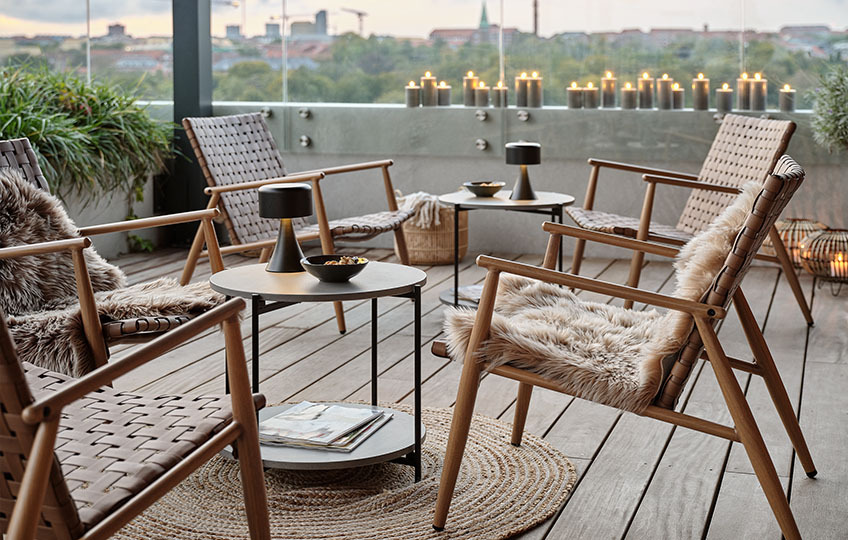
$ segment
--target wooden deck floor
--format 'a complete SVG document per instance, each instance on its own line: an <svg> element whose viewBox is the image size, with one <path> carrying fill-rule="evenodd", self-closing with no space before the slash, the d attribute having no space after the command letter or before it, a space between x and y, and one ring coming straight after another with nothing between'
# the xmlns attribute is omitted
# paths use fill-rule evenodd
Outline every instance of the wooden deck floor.
<svg viewBox="0 0 848 540"><path fill-rule="evenodd" d="M568 501L555 517L519 538L526 539L562 539L651 538L780 539L779 530L741 445L541 389L535 389L526 429L545 438L568 455L578 469L579 481ZM739 376L762 430L805 538L848 538L848 346L846 293L834 298L827 288L815 289L809 276L801 280L811 300L817 326L808 330L787 284L774 267L753 267L743 286L764 331L801 421L819 473L817 480L808 480L796 459L762 382L743 373ZM312 400L369 399L370 303L345 303L348 333L338 334L331 304L301 304L264 315L261 322L261 389L272 402L306 399ZM118 388L157 392L206 393L224 390L222 338L208 333L117 382ZM412 399L412 305L403 299L386 299L379 302L380 400L405 403ZM428 282L422 296L423 366L423 401L426 406L450 406L454 403L460 367L430 354L429 343L441 333L443 306L439 304L438 293L450 285L452 266L427 267ZM685 412L728 423L730 419L709 364L697 365L682 401ZM130 255L117 261L135 283L180 271L184 251L158 251L154 256ZM476 413L511 421L516 383L497 377L485 377L481 385ZM620 283L626 279L629 260L587 260L581 273ZM649 262L642 273L642 287L668 293L674 288L670 264ZM719 331L729 355L751 358L733 311ZM461 266L461 284L480 282L484 275L468 255ZM370 259L394 260L389 250L368 250ZM254 262L234 255L226 261L229 266ZM509 255L536 265L539 255ZM584 292L582 297L606 302L608 298ZM203 266L195 279L208 279L208 270ZM242 324L248 348L249 322Z"/></svg>

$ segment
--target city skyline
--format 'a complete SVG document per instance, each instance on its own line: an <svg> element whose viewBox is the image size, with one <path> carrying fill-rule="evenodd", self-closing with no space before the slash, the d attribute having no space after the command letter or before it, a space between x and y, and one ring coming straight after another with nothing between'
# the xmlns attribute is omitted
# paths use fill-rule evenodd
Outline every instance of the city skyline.
<svg viewBox="0 0 848 540"><path fill-rule="evenodd" d="M742 27L741 0L715 0L708 4L689 4L681 8L680 3L668 0L644 0L637 4L623 0L581 0L562 2L539 0L539 34L544 37L563 32L590 32L619 31L626 28L704 28L732 30ZM377 0L288 0L289 22L308 20L321 8L329 11L329 33L357 32L358 18L341 8L359 9L368 13L364 20L365 34L392 35L402 37L425 38L434 28L465 28L474 26L479 19L482 1L478 0L436 0L414 3ZM60 0L26 1L22 4L7 0L0 0L0 36L21 35L62 35L79 36L85 34L85 1ZM807 0L801 9L798 3L761 0L745 0L745 28L770 32L786 25L826 25L835 30L848 29L848 0ZM120 22L127 26L127 33L135 36L170 35L172 31L169 0L128 0L118 3L105 0L91 0L92 36L105 35L109 24ZM281 13L281 2L277 0L247 0L246 35L263 35L265 23ZM505 4L504 25L526 32L532 31L532 0L508 0ZM213 0L212 34L223 37L226 25L241 24L243 8L223 5L223 1ZM499 1L487 0L489 22L500 23ZM15 13L18 17L11 17L5 13Z"/></svg>

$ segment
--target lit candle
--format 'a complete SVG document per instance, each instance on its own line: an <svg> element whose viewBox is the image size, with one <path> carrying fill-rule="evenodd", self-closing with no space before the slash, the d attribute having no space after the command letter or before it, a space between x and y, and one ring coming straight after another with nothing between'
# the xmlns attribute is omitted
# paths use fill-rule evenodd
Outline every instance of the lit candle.
<svg viewBox="0 0 848 540"><path fill-rule="evenodd" d="M430 71L427 71L424 76L420 78L421 90L421 102L422 106L437 106L437 101L436 78L432 76Z"/></svg>
<svg viewBox="0 0 848 540"><path fill-rule="evenodd" d="M542 79L537 72L533 72L527 83L528 87L528 107L539 108L543 106L543 102Z"/></svg>
<svg viewBox="0 0 848 540"><path fill-rule="evenodd" d="M569 88L567 88L567 104L569 109L579 109L583 107L583 92L582 88L579 88L577 82L572 82Z"/></svg>
<svg viewBox="0 0 848 540"><path fill-rule="evenodd" d="M767 80L761 77L760 73L755 73L754 79L750 81L750 109L756 111L766 111L767 93Z"/></svg>
<svg viewBox="0 0 848 540"><path fill-rule="evenodd" d="M420 103L420 86L416 85L414 81L410 81L408 85L405 88L405 94L406 106L411 108L415 108L419 107Z"/></svg>
<svg viewBox="0 0 848 540"><path fill-rule="evenodd" d="M437 102L439 106L451 106L451 86L447 85L445 81L441 81L437 89Z"/></svg>
<svg viewBox="0 0 848 540"><path fill-rule="evenodd" d="M614 108L616 99L615 95L616 91L616 79L611 71L607 71L606 76L601 79L601 90L602 108Z"/></svg>
<svg viewBox="0 0 848 540"><path fill-rule="evenodd" d="M621 91L621 105L622 109L636 109L637 105L637 91L630 82L626 82L624 86Z"/></svg>
<svg viewBox="0 0 848 540"><path fill-rule="evenodd" d="M499 81L496 87L492 87L492 99L494 107L505 108L508 106L508 88L504 86L502 81Z"/></svg>
<svg viewBox="0 0 848 540"><path fill-rule="evenodd" d="M697 78L693 79L692 85L693 89L693 108L696 110L707 110L709 107L709 79L705 78L703 73L699 73Z"/></svg>
<svg viewBox="0 0 848 540"><path fill-rule="evenodd" d="M725 113L732 111L732 102L733 90L730 88L728 83L723 83L721 88L716 89L716 107L718 112Z"/></svg>
<svg viewBox="0 0 848 540"><path fill-rule="evenodd" d="M638 81L639 99L639 109L653 109L654 79L650 77L648 73L644 72Z"/></svg>
<svg viewBox="0 0 848 540"><path fill-rule="evenodd" d="M586 87L583 90L583 107L593 109L598 108L599 102L599 89L594 86L592 82L588 82Z"/></svg>
<svg viewBox="0 0 848 540"><path fill-rule="evenodd" d="M839 278L844 279L848 278L848 256L846 256L842 253L837 253L832 261L830 261L830 276L834 278Z"/></svg>
<svg viewBox="0 0 848 540"><path fill-rule="evenodd" d="M667 73L664 73L661 78L657 80L657 102L658 108L667 110L672 108L672 91L673 79L671 79Z"/></svg>
<svg viewBox="0 0 848 540"><path fill-rule="evenodd" d="M475 107L489 107L489 90L483 81L479 81L478 85L474 92L475 94Z"/></svg>
<svg viewBox="0 0 848 540"><path fill-rule="evenodd" d="M683 109L685 100L685 92L679 83L675 82L672 86L672 109Z"/></svg>
<svg viewBox="0 0 848 540"><path fill-rule="evenodd" d="M468 71L465 77L463 77L463 105L466 106L473 107L475 103L474 91L478 83L478 77L474 76L473 71Z"/></svg>
<svg viewBox="0 0 848 540"><path fill-rule="evenodd" d="M737 80L737 110L750 110L750 80L747 73L742 73L740 77Z"/></svg>
<svg viewBox="0 0 848 540"><path fill-rule="evenodd" d="M516 107L528 107L528 88L527 73L523 72L520 76L515 78L516 98Z"/></svg>
<svg viewBox="0 0 848 540"><path fill-rule="evenodd" d="M795 100L796 90L791 88L789 84L785 84L783 88L779 92L779 107L782 112L794 112L795 108Z"/></svg>

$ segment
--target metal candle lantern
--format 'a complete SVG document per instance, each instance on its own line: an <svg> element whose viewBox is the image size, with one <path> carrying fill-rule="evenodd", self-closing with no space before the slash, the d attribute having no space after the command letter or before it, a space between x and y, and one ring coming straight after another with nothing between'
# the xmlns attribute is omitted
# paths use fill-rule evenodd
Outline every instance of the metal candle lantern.
<svg viewBox="0 0 848 540"><path fill-rule="evenodd" d="M803 242L807 237L827 229L825 225L819 222L813 220L798 218L792 218L776 222L775 227L794 265L800 268L801 264L800 254L804 246ZM774 255L774 249L770 239L768 236L762 246L763 252L770 255Z"/></svg>
<svg viewBox="0 0 848 540"><path fill-rule="evenodd" d="M808 272L821 280L839 284L839 288L835 290L834 294L838 294L842 284L848 282L848 229L828 229L812 234L803 241L800 256L801 265Z"/></svg>
<svg viewBox="0 0 848 540"><path fill-rule="evenodd" d="M313 212L312 199L312 189L308 184L292 183L290 184L273 184L260 187L258 191L259 199L259 216L265 218L280 219L280 228L276 245L270 260L265 269L269 272L281 273L302 272L303 268L300 262L303 254L295 236L292 218L311 216Z"/></svg>
<svg viewBox="0 0 848 540"><path fill-rule="evenodd" d="M531 186L527 169L527 165L541 164L541 147L539 143L525 142L512 142L505 145L506 153L505 158L506 164L520 165L520 174L516 181L511 194L510 199L515 200L533 200L537 198Z"/></svg>

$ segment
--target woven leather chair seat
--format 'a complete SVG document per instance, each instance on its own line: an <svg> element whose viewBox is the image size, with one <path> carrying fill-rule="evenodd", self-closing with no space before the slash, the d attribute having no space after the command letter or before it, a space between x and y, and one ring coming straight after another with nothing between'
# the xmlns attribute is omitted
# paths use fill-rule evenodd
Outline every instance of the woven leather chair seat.
<svg viewBox="0 0 848 540"><path fill-rule="evenodd" d="M567 207L565 210L572 219L582 228L636 238L639 229L640 219L616 214L593 210L589 210L579 207ZM676 243L687 243L694 235L671 226L658 223L651 221L649 233L651 237L667 239Z"/></svg>
<svg viewBox="0 0 848 540"><path fill-rule="evenodd" d="M116 340L129 336L148 335L154 335L165 332L184 324L190 321L195 315L177 315L175 316L141 317L137 318L103 322L102 327L103 334L108 341Z"/></svg>
<svg viewBox="0 0 848 540"><path fill-rule="evenodd" d="M104 387L99 392L89 395L63 410L61 425L56 444L56 454L85 531L89 529L129 498L137 494L174 466L185 456L207 441L209 437L230 423L232 416L229 396L173 396L149 397ZM36 399L70 381L70 377L23 363L29 385ZM264 397L257 395L253 399L258 408L264 405Z"/></svg>
<svg viewBox="0 0 848 540"><path fill-rule="evenodd" d="M329 222L329 227L333 237L356 241L362 241L367 240L386 232L390 232L399 229L403 223L413 216L414 212L400 210L396 211L385 211L361 216L338 219ZM319 234L319 224L312 224L297 230L299 234Z"/></svg>

